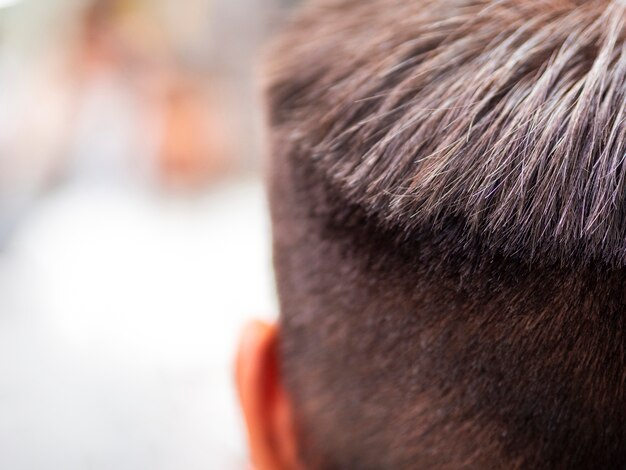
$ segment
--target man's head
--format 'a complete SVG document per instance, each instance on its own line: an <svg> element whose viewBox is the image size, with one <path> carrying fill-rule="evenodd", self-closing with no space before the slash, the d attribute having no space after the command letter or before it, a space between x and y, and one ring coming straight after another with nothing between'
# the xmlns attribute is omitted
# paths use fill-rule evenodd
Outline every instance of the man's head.
<svg viewBox="0 0 626 470"><path fill-rule="evenodd" d="M522 0L323 0L312 3L288 28L269 68L268 104L272 151L269 182L281 316L278 330L257 327L241 348L239 381L253 446L260 468L381 469L430 468L622 468L626 463L626 5L616 1Z"/></svg>

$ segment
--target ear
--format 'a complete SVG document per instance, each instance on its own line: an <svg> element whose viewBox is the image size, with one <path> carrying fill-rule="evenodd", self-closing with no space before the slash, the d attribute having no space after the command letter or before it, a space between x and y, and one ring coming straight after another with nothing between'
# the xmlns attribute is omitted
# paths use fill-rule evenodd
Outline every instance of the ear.
<svg viewBox="0 0 626 470"><path fill-rule="evenodd" d="M301 468L297 456L297 442L290 401L281 379L278 345L278 327L260 322L253 322L246 327L241 337L236 367L236 379L239 396L247 427L249 446L253 465L256 470L288 470Z"/></svg>

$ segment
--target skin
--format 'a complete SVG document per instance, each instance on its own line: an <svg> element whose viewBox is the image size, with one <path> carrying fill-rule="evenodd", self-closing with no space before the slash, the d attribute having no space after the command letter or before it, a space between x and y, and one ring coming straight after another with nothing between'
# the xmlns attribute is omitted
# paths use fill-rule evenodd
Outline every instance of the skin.
<svg viewBox="0 0 626 470"><path fill-rule="evenodd" d="M236 380L240 403L245 418L252 468L256 470L296 470L304 468L298 460L297 442L291 402L282 382L279 369L278 342L278 329L276 325L255 321L246 326L241 336L236 363Z"/></svg>

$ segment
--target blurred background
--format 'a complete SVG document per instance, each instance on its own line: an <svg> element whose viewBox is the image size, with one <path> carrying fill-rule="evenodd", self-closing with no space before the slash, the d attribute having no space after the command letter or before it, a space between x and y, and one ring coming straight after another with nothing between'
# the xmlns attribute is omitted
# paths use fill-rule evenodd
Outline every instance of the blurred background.
<svg viewBox="0 0 626 470"><path fill-rule="evenodd" d="M276 311L271 268L269 225L260 174L264 149L257 71L259 49L297 1L273 0L0 0L0 468L10 470L53 469L247 469L247 456L232 378L233 356L239 331L250 316L272 318Z"/></svg>

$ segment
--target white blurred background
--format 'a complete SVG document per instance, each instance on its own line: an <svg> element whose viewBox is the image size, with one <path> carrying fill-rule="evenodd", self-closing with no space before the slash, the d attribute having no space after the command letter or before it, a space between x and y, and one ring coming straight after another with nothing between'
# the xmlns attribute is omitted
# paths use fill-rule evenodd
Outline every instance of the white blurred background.
<svg viewBox="0 0 626 470"><path fill-rule="evenodd" d="M232 379L233 356L240 327L251 316L271 317L277 311L272 282L269 228L260 172L263 149L261 115L254 72L260 46L295 2L269 0L0 0L0 470L52 469L245 469L247 457Z"/></svg>

